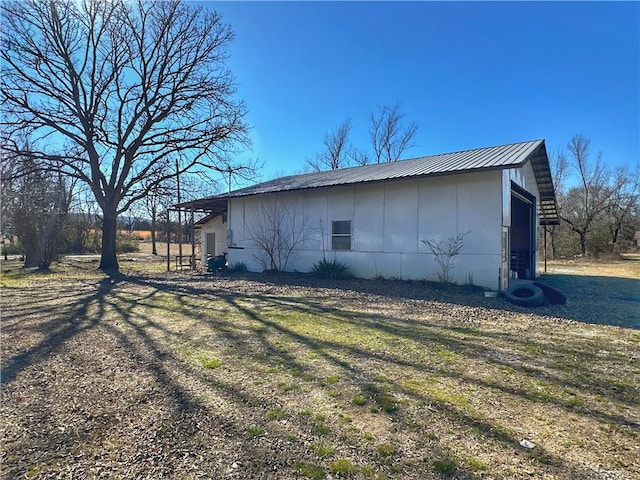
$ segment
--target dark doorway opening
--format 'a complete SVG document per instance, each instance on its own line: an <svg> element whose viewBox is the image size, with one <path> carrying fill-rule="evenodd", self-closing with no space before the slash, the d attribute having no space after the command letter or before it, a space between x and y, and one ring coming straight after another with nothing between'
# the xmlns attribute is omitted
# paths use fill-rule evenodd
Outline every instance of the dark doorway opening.
<svg viewBox="0 0 640 480"><path fill-rule="evenodd" d="M511 218L510 241L510 267L511 273L521 279L534 279L536 271L535 266L535 197L525 190L518 186L512 183L511 194Z"/></svg>
<svg viewBox="0 0 640 480"><path fill-rule="evenodd" d="M215 243L216 245L215 233L208 233L210 232L206 233L206 250L205 255L214 257L216 254Z"/></svg>

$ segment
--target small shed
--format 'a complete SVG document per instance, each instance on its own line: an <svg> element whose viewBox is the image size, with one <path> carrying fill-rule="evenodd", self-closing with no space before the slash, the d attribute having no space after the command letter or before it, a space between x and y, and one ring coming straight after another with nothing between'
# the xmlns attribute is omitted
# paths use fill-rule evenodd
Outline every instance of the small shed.
<svg viewBox="0 0 640 480"><path fill-rule="evenodd" d="M556 199L544 139L512 144L427 156L394 162L282 177L220 195L181 204L176 207L206 212L205 220L200 221L203 263L207 255L228 254L229 265L241 261L252 271L261 271L269 266L260 237L277 228L284 241L294 243L285 261L275 266L288 271L308 272L320 259L336 259L348 265L352 273L363 278L383 277L392 278L438 280L440 269L425 240L433 240L446 246L449 239L462 235L465 245L455 258L452 279L457 283L471 283L494 289L506 289L510 278L534 279L537 275L540 226L558 224Z"/></svg>

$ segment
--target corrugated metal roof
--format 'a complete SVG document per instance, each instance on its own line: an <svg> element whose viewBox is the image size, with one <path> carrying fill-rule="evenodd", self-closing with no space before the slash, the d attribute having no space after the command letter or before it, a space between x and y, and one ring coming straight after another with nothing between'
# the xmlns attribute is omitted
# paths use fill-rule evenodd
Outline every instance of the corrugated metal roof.
<svg viewBox="0 0 640 480"><path fill-rule="evenodd" d="M521 165L544 143L543 139L527 142L428 156L394 162L331 170L283 177L233 191L224 196L235 197L295 190L372 182L423 176L451 174L466 171L507 168Z"/></svg>
<svg viewBox="0 0 640 480"><path fill-rule="evenodd" d="M455 174L465 172L500 169L517 167L531 160L541 196L540 200L541 224L557 224L558 218L555 195L544 140L535 140L525 142L421 157L393 162L288 176L279 178L233 191L229 193L182 204L176 207L199 208L209 202L218 204L222 199L279 192L392 180L405 178Z"/></svg>

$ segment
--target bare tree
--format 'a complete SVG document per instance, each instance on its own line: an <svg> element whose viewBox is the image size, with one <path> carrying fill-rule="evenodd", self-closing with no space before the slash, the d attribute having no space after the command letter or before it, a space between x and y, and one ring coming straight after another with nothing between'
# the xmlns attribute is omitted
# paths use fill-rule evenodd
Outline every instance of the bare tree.
<svg viewBox="0 0 640 480"><path fill-rule="evenodd" d="M184 172L204 166L213 168L239 145L248 143L244 104L232 100L235 89L233 77L225 66L226 50L233 34L217 13L175 0L160 1L144 0L131 1L67 0L45 2L38 0L4 1L0 5L3 21L1 36L2 82L0 91L3 108L3 146L16 150L15 136L22 131L29 131L35 140L28 154L38 169L56 172L75 178L89 186L102 212L102 240L100 270L117 270L116 243L116 219L132 204L175 173L164 168L166 158L180 158L179 171Z"/></svg>
<svg viewBox="0 0 640 480"><path fill-rule="evenodd" d="M315 159L308 159L307 162L314 171L333 170L343 168L348 165L348 155L350 151L349 140L349 135L351 128L351 123L350 119L346 119L333 131L329 131L325 132L323 143L325 150L317 155Z"/></svg>
<svg viewBox="0 0 640 480"><path fill-rule="evenodd" d="M556 192L556 196L561 200L564 191L564 187L568 172L568 161L566 155L562 150L558 150L552 157L551 163L552 177L553 184ZM559 225L545 225L545 228L550 235L552 255L554 259L558 257L558 250L557 239L559 232ZM559 213L562 206L562 201L559 201L557 206Z"/></svg>
<svg viewBox="0 0 640 480"><path fill-rule="evenodd" d="M161 211L166 211L169 207L175 191L175 188L170 180L163 183L154 183L144 200L144 204L147 213L150 217L151 229L152 255L158 255L157 246L157 234L156 236L158 217Z"/></svg>
<svg viewBox="0 0 640 480"><path fill-rule="evenodd" d="M376 163L390 162L399 160L402 154L408 149L414 146L412 143L418 128L416 124L412 123L405 127L402 126L402 121L406 115L401 112L399 102L391 106L379 106L378 112L370 114L371 127L370 130L370 136L373 148Z"/></svg>
<svg viewBox="0 0 640 480"><path fill-rule="evenodd" d="M126 228L126 234L132 235L135 230L139 229L139 226L144 219L146 214L146 207L142 198L142 200L135 202L130 205L128 210L120 218L121 222Z"/></svg>
<svg viewBox="0 0 640 480"><path fill-rule="evenodd" d="M570 168L574 169L580 182L578 186L570 189L565 196L560 214L561 217L579 237L581 255L586 255L587 251L586 242L587 236L599 215L609 207L612 194L612 190L609 186L610 173L602 160L600 153L593 162L590 156L589 148L590 140L581 135L575 135L570 141L567 148L570 155L568 160Z"/></svg>
<svg viewBox="0 0 640 480"><path fill-rule="evenodd" d="M16 156L7 154L3 149L0 152L0 193L1 198L0 209L0 231L2 234L2 240L9 239L12 244L15 233L12 215L17 200L14 186L15 180L14 174L16 167Z"/></svg>
<svg viewBox="0 0 640 480"><path fill-rule="evenodd" d="M81 253L89 251L94 253L99 251L100 244L97 232L99 228L99 220L97 216L97 207L91 198L91 194L79 189L74 192L74 196L67 222L67 232L68 250L75 253Z"/></svg>
<svg viewBox="0 0 640 480"><path fill-rule="evenodd" d="M361 166L367 165L371 163L371 159L370 158L365 151L360 150L354 147L352 147L347 154L350 160L350 162L356 165Z"/></svg>
<svg viewBox="0 0 640 480"><path fill-rule="evenodd" d="M13 200L11 207L5 213L9 217L15 234L20 240L25 250L24 267L37 267L41 270L47 270L60 251L62 235L71 202L73 186L61 173L51 174L39 171L31 171L31 173L14 178L10 187L11 191L10 196ZM3 191L3 195L10 192Z"/></svg>
<svg viewBox="0 0 640 480"><path fill-rule="evenodd" d="M221 165L217 166L214 170L224 175L228 193L232 190L233 184L240 185L244 182L254 181L259 177L259 173L264 165L264 162L260 162L259 159L248 159L243 162L232 161L227 158L222 159ZM203 178L211 184L216 184L215 180L206 175ZM201 177L203 172L199 172Z"/></svg>
<svg viewBox="0 0 640 480"><path fill-rule="evenodd" d="M248 227L249 236L257 252L254 257L259 264L266 270L286 271L287 264L291 257L304 241L307 228L305 219L294 202L290 203L274 197L271 201L266 201L261 204Z"/></svg>
<svg viewBox="0 0 640 480"><path fill-rule="evenodd" d="M612 253L616 253L619 243L620 236L626 228L631 231L634 224L633 217L633 213L637 208L640 196L640 169L637 167L633 170L627 166L623 166L616 169L614 173L609 206L605 211L605 220L609 229Z"/></svg>

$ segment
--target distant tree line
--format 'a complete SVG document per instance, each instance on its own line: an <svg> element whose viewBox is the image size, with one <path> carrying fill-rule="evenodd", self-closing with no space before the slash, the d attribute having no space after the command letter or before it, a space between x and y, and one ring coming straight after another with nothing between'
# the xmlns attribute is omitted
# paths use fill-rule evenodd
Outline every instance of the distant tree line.
<svg viewBox="0 0 640 480"><path fill-rule="evenodd" d="M607 164L600 152L594 156L590 150L590 140L584 136L577 134L569 141L567 147L556 152L551 159L552 174L556 191L560 217L560 225L547 227L547 248L550 258L589 257L600 257L636 249L634 234L640 230L640 165L626 165L614 167Z"/></svg>
<svg viewBox="0 0 640 480"><path fill-rule="evenodd" d="M2 235L2 248L0 253L5 257L17 254L24 258L24 267L35 267L46 271L59 254L101 253L103 218L100 209L80 185L71 178L63 175L25 167L31 160L19 157L4 151L0 165L0 190L2 194L2 214L0 218L0 231ZM176 202L176 185L175 177L155 186L145 198L133 203L127 211L118 217L116 227L116 252L121 253L136 251L139 246L135 231L151 231L152 253L157 254L161 249L158 244L167 241L167 209ZM185 174L182 178L187 200L201 196L213 185L210 179L202 179L198 176ZM175 213L170 216L168 232L171 242L190 242L189 218L183 218L183 225L179 229Z"/></svg>

